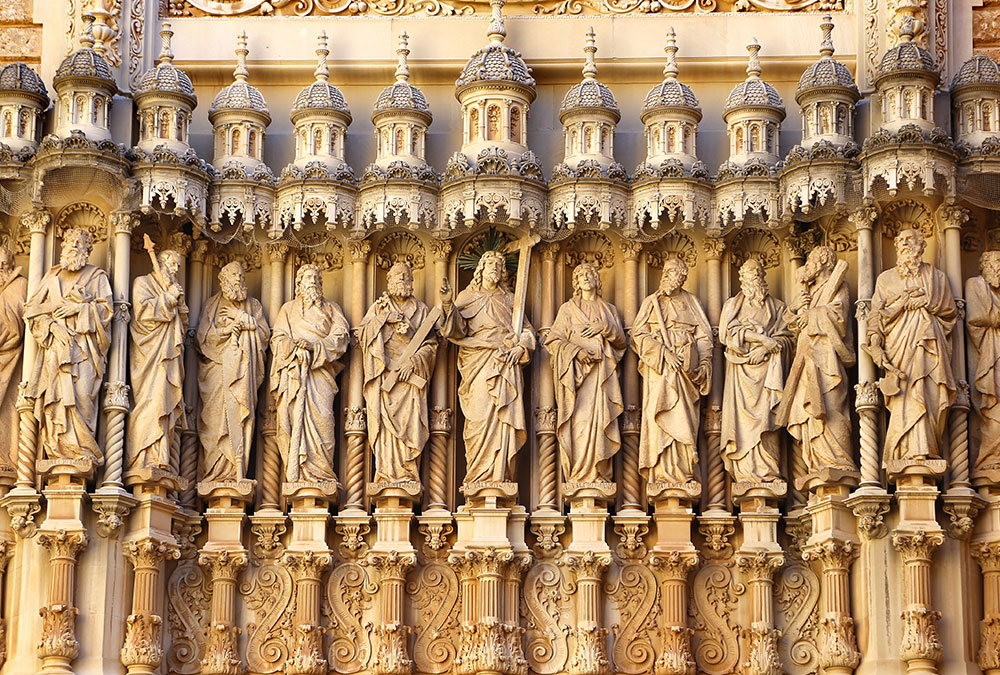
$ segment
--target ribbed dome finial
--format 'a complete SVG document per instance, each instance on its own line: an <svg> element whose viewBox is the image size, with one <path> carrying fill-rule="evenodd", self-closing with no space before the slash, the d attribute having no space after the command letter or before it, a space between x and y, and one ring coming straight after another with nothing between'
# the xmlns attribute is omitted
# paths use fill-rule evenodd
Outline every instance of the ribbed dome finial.
<svg viewBox="0 0 1000 675"><path fill-rule="evenodd" d="M81 48L86 49L93 48L95 43L93 31L93 26L96 18L93 13L88 12L81 17L84 23L84 29L80 37L80 42Z"/></svg>
<svg viewBox="0 0 1000 675"><path fill-rule="evenodd" d="M759 79L762 71L759 59L759 53L761 46L756 38L751 38L751 42L746 46L749 53L749 61L746 71L748 78Z"/></svg>
<svg viewBox="0 0 1000 675"><path fill-rule="evenodd" d="M159 56L159 63L171 63L174 57L171 47L171 39L174 33L173 33L170 22L163 22L160 33L161 39L161 50Z"/></svg>
<svg viewBox="0 0 1000 675"><path fill-rule="evenodd" d="M663 73L666 80L676 80L679 72L676 60L676 54L678 50L676 43L676 34L673 27L668 27L666 45L664 49L667 56L666 63Z"/></svg>
<svg viewBox="0 0 1000 675"><path fill-rule="evenodd" d="M329 76L329 70L327 64L327 58L330 52L327 46L327 35L325 30L322 30L318 37L318 45L316 53L318 57L318 62L314 74L317 81L327 81Z"/></svg>
<svg viewBox="0 0 1000 675"><path fill-rule="evenodd" d="M237 47L235 51L237 58L237 65L234 71L234 78L240 82L245 82L248 80L249 72L247 68L247 57L249 53L247 46L247 34L243 30L237 39Z"/></svg>
<svg viewBox="0 0 1000 675"><path fill-rule="evenodd" d="M597 51L596 40L596 36L592 27L590 27L586 36L586 43L584 48L585 58L585 64L582 72L585 79L596 79L598 70L596 65L595 56Z"/></svg>
<svg viewBox="0 0 1000 675"><path fill-rule="evenodd" d="M102 0L98 0L91 11L94 18L93 24L91 28L91 34L93 37L93 49L99 54L106 57L108 56L108 45L115 35L115 31L111 27L108 22L111 14L106 8Z"/></svg>
<svg viewBox="0 0 1000 675"><path fill-rule="evenodd" d="M825 58L831 58L835 51L834 45L832 39L832 33L834 26L831 15L825 15L820 26L823 34L820 50L821 56Z"/></svg>
<svg viewBox="0 0 1000 675"><path fill-rule="evenodd" d="M503 42L506 36L506 32L502 10L505 4L505 0L490 0L491 10L491 19L488 28L488 37L490 41L497 42Z"/></svg>
<svg viewBox="0 0 1000 675"><path fill-rule="evenodd" d="M407 58L410 51L408 48L408 35L406 31L402 31L399 36L399 43L396 51L398 59L398 63L395 73L395 77L398 82L404 82L408 81L409 73Z"/></svg>

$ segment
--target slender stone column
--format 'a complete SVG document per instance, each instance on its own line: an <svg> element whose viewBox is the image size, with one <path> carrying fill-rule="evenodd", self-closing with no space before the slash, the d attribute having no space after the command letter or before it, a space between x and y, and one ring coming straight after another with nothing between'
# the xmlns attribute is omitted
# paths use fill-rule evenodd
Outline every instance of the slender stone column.
<svg viewBox="0 0 1000 675"><path fill-rule="evenodd" d="M6 663L7 653L7 612L6 595L3 591L6 587L6 579L7 565L14 552L14 543L5 539L0 539L0 669Z"/></svg>
<svg viewBox="0 0 1000 675"><path fill-rule="evenodd" d="M128 675L154 675L162 660L163 653L161 635L162 617L158 608L158 597L161 591L160 582L160 568L165 559L179 557L179 550L176 544L169 544L148 538L138 541L125 542L124 555L133 565L135 572L133 590L132 611L126 620L125 639L120 655Z"/></svg>
<svg viewBox="0 0 1000 675"><path fill-rule="evenodd" d="M281 483L281 469L276 436L276 420L273 400L268 386L264 402L266 413L264 417L265 421L262 432L261 493L261 510L277 510L279 506ZM267 245L270 281L269 287L268 320L271 326L275 325L284 297L284 265L289 252L289 245L281 243L272 243Z"/></svg>
<svg viewBox="0 0 1000 675"><path fill-rule="evenodd" d="M506 637L507 660L506 671L509 675L526 675L528 671L528 665L523 651L522 640L525 631L520 625L520 599L523 577L531 563L531 555L527 553L515 553L511 561L503 568L502 627Z"/></svg>
<svg viewBox="0 0 1000 675"><path fill-rule="evenodd" d="M48 604L40 610L42 618L42 635L38 647L38 655L42 661L41 675L73 675L72 663L79 654L79 644L75 635L75 627L78 610L74 603L75 575L78 555L86 547L88 539L85 531L67 531L62 529L57 531L44 531L39 536L39 543L50 552L50 572Z"/></svg>
<svg viewBox="0 0 1000 675"><path fill-rule="evenodd" d="M726 476L720 447L721 437L721 417L723 386L725 366L721 349L718 343L718 327L723 301L723 274L722 259L725 249L725 240L719 237L709 237L704 240L704 248L706 255L707 279L708 291L707 314L713 329L713 337L715 344L713 351L713 378L708 406L706 410L705 431L707 443L707 467L706 484L709 510L727 510L726 497Z"/></svg>
<svg viewBox="0 0 1000 675"><path fill-rule="evenodd" d="M405 579L407 571L417 563L414 551L401 554L393 552L386 554L372 554L367 562L379 572L381 581L379 592L380 596L380 623L375 629L375 637L376 647L371 668L374 675L409 675L413 668L413 663L408 654L407 645L410 629L404 622Z"/></svg>
<svg viewBox="0 0 1000 675"><path fill-rule="evenodd" d="M688 626L687 611L688 583L688 573L698 564L698 554L693 551L669 551L660 553L654 552L650 560L651 566L660 573L662 581L661 588L661 600L663 621L661 631L662 652L655 662L654 675L694 675L696 666L691 650L690 636L694 633Z"/></svg>
<svg viewBox="0 0 1000 675"><path fill-rule="evenodd" d="M195 342L196 331L204 298L204 269L208 246L207 241L201 238L193 242L188 268L188 283L186 297L189 311L188 326L185 343L185 367L184 396L188 423L182 433L182 440L179 475L188 482L181 494L181 505L185 508L193 510L195 506L199 448L197 435L198 391L198 357Z"/></svg>
<svg viewBox="0 0 1000 675"><path fill-rule="evenodd" d="M782 669L777 647L780 632L775 629L773 605L773 574L784 565L783 554L763 551L749 553L738 552L736 562L746 577L751 605L751 623L749 628L744 628L747 650L741 669L742 675L781 675Z"/></svg>
<svg viewBox="0 0 1000 675"><path fill-rule="evenodd" d="M643 510L640 502L639 447L639 414L640 392L638 373L638 358L631 348L624 355L622 369L624 376L623 396L625 404L622 425L622 446L623 464L621 489L624 510ZM622 241L621 250L624 263L624 292L623 315L626 330L630 333L639 307L638 273L639 269L638 261L642 248L642 243L633 241Z"/></svg>
<svg viewBox="0 0 1000 675"><path fill-rule="evenodd" d="M822 577L823 599L818 644L819 660L825 675L850 675L859 664L861 659L850 609L850 566L858 552L855 543L829 540L803 551L803 559L807 561L819 560L822 565Z"/></svg>
<svg viewBox="0 0 1000 675"><path fill-rule="evenodd" d="M243 675L243 665L239 657L238 638L241 631L235 624L235 609L238 575L247 565L248 560L246 550L222 550L220 551L202 551L199 557L199 564L209 569L212 591L210 623L208 629L204 649L204 656L201 662L202 675Z"/></svg>
<svg viewBox="0 0 1000 675"><path fill-rule="evenodd" d="M972 553L982 569L983 575L983 618L980 624L980 646L978 656L978 663L986 675L1000 675L1000 541L984 541L973 544Z"/></svg>
<svg viewBox="0 0 1000 675"><path fill-rule="evenodd" d="M347 496L346 508L354 510L363 509L365 474L365 442L366 434L365 413L363 397L363 380L362 361L356 352L350 360L348 395L348 406L346 412L345 430L347 441L345 481ZM352 344L356 345L356 335L353 331L360 325L366 311L367 265L372 245L367 241L354 241L349 244L352 267L351 275L352 283L350 314L353 335Z"/></svg>
<svg viewBox="0 0 1000 675"><path fill-rule="evenodd" d="M129 405L129 388L126 382L126 363L128 351L128 325L130 318L130 286L131 282L130 265L132 229L140 222L138 216L125 212L112 214L111 221L113 233L113 267L112 272L114 311L111 330L111 345L108 360L108 370L104 408L106 413L105 456L105 467L102 488L121 488L124 453L125 416Z"/></svg>
<svg viewBox="0 0 1000 675"><path fill-rule="evenodd" d="M858 350L857 359L858 363L859 383L856 387L857 395L856 404L859 416L861 459L860 463L861 487L881 488L878 436L878 400L875 382L877 378L875 365L871 357L863 350ZM873 226L878 216L877 208L866 206L851 214L849 219L856 229L858 269L857 332L859 344L866 341L868 319L875 280L873 234Z"/></svg>
<svg viewBox="0 0 1000 675"><path fill-rule="evenodd" d="M445 511L448 506L447 497L448 475L448 443L452 428L452 410L448 407L449 379L449 344L443 341L439 346L432 381L431 407L429 423L430 439L428 498L429 509ZM430 245L434 267L434 294L437 293L447 274L447 265L452 246L450 241L433 241Z"/></svg>
<svg viewBox="0 0 1000 675"><path fill-rule="evenodd" d="M938 624L941 614L932 607L930 582L931 560L934 550L944 542L944 536L940 532L924 530L895 531L892 536L892 543L901 556L903 564L903 634L900 657L906 662L908 675L935 675L938 671L937 664L943 656L943 647L938 634Z"/></svg>
<svg viewBox="0 0 1000 675"><path fill-rule="evenodd" d="M1 500L11 519L11 528L21 537L33 537L37 527L33 517L40 509L40 496L35 487L35 472L38 450L37 441L38 423L34 416L34 400L24 396L37 354L37 345L30 331L25 331L24 339L21 380L19 384L16 405L18 413L19 426L15 487ZM46 232L51 221L50 213L42 209L35 209L24 214L20 220L21 228L30 231L29 266L27 284L27 293L30 298L44 275L46 263Z"/></svg>
<svg viewBox="0 0 1000 675"><path fill-rule="evenodd" d="M285 565L289 568L295 580L295 607L293 644L289 650L289 657L285 665L285 675L326 675L329 666L323 655L323 636L321 624L321 578L323 571L331 566L332 558L328 553L308 552L286 552L284 559Z"/></svg>
<svg viewBox="0 0 1000 675"><path fill-rule="evenodd" d="M555 509L557 505L557 472L556 415L553 376L548 351L544 348L537 351L539 386L539 406L536 412L536 428L538 447L538 509ZM555 319L555 268L559 250L558 244L551 243L541 246L542 296L540 318L540 342L544 340Z"/></svg>
<svg viewBox="0 0 1000 675"><path fill-rule="evenodd" d="M567 555L566 565L576 578L576 608L575 627L572 631L575 638L575 649L569 661L568 672L574 675L608 675L611 670L605 647L605 640L608 630L601 627L600 620L602 578L611 561L611 554L596 554L592 550L581 554Z"/></svg>
<svg viewBox="0 0 1000 675"><path fill-rule="evenodd" d="M478 591L476 575L476 567L481 555L474 551L463 551L450 554L448 560L449 564L454 570L459 580L459 591L461 611L460 622L460 641L454 664L457 675L474 675L477 671L476 640Z"/></svg>

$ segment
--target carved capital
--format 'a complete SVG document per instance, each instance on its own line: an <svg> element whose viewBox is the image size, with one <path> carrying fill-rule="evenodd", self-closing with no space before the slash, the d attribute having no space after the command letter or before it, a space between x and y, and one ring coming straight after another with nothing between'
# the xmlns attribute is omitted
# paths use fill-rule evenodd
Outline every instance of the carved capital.
<svg viewBox="0 0 1000 675"><path fill-rule="evenodd" d="M843 668L855 669L860 664L861 656L858 648L853 618L846 616L824 617L820 622L820 628L818 640L819 660L824 669Z"/></svg>
<svg viewBox="0 0 1000 675"><path fill-rule="evenodd" d="M625 518L619 517L615 519L614 531L619 537L619 541L616 547L616 553L622 560L638 560L645 556L647 549L644 538L649 531L648 521L645 517L639 518Z"/></svg>
<svg viewBox="0 0 1000 675"><path fill-rule="evenodd" d="M184 232L175 232L168 238L168 250L172 250L176 251L185 257L189 256L192 250L194 242L193 238L188 234Z"/></svg>
<svg viewBox="0 0 1000 675"><path fill-rule="evenodd" d="M113 212L110 217L113 234L126 234L131 235L134 228L138 226L140 221L139 215L128 212Z"/></svg>
<svg viewBox="0 0 1000 675"><path fill-rule="evenodd" d="M698 552L682 552L678 551L658 552L654 551L650 558L650 566L659 573L665 581L686 582L689 573L698 563Z"/></svg>
<svg viewBox="0 0 1000 675"><path fill-rule="evenodd" d="M924 607L911 608L900 613L904 623L903 637L900 649L902 660L927 660L939 662L943 655L943 646L940 640L938 630L938 621L941 615L938 611Z"/></svg>
<svg viewBox="0 0 1000 675"><path fill-rule="evenodd" d="M251 532L253 536L252 545L254 555L261 559L276 559L285 551L280 538L285 533L287 528L283 520L275 520L269 519L265 521L259 520L252 523Z"/></svg>
<svg viewBox="0 0 1000 675"><path fill-rule="evenodd" d="M944 230L955 228L960 228L964 223L968 221L971 215L970 211L965 208L946 204L939 207L936 212L936 216L938 221Z"/></svg>
<svg viewBox="0 0 1000 675"><path fill-rule="evenodd" d="M206 259L208 251L208 242L204 239L198 239L194 241L190 257L193 262L204 263Z"/></svg>
<svg viewBox="0 0 1000 675"><path fill-rule="evenodd" d="M558 243L546 243L538 246L542 260L550 262L555 261L558 257L560 247Z"/></svg>
<svg viewBox="0 0 1000 675"><path fill-rule="evenodd" d="M75 637L75 619L78 613L77 608L63 604L55 604L40 608L39 612L43 620L42 631L42 636L37 648L38 657L60 657L71 661L78 657L79 651L79 643Z"/></svg>
<svg viewBox="0 0 1000 675"><path fill-rule="evenodd" d="M295 627L293 639L294 643L289 657L285 664L285 675L326 675L328 671L327 660L323 657L322 640L323 635L321 627L308 624L300 624Z"/></svg>
<svg viewBox="0 0 1000 675"><path fill-rule="evenodd" d="M732 554L733 548L728 538L735 534L734 519L730 518L723 519L719 518L706 518L702 517L699 522L698 532L705 538L705 546L707 550L703 551L703 555L709 559L722 559L727 558Z"/></svg>
<svg viewBox="0 0 1000 675"><path fill-rule="evenodd" d="M923 562L929 564L934 552L944 541L944 535L939 532L928 532L923 529L910 532L893 532L892 537L892 544L901 555L904 563L915 562Z"/></svg>
<svg viewBox="0 0 1000 675"><path fill-rule="evenodd" d="M743 573L749 582L762 581L770 582L775 574L785 563L783 553L770 553L761 551L753 553L738 553L736 559L737 566Z"/></svg>
<svg viewBox="0 0 1000 675"><path fill-rule="evenodd" d="M161 617L154 614L132 614L127 617L126 622L124 643L120 653L121 663L126 666L147 666L154 669L160 665L163 653L160 637Z"/></svg>
<svg viewBox="0 0 1000 675"><path fill-rule="evenodd" d="M86 546L88 542L87 533L82 531L70 532L62 529L54 532L48 531L39 533L39 543L49 551L50 559L54 560L59 559L75 561L78 555Z"/></svg>
<svg viewBox="0 0 1000 675"><path fill-rule="evenodd" d="M434 407L430 410L429 421L429 430L431 434L436 433L449 434L452 430L452 412L451 408Z"/></svg>
<svg viewBox="0 0 1000 675"><path fill-rule="evenodd" d="M370 532L371 527L367 520L363 521L351 519L350 520L336 521L335 530L342 538L340 545L340 550L344 557L350 559L355 559L362 555L367 547L365 540L365 536Z"/></svg>
<svg viewBox="0 0 1000 675"><path fill-rule="evenodd" d="M431 553L438 553L447 543L447 537L453 530L453 526L451 522L443 520L426 520L420 522L418 529L420 533L424 535L424 543L426 547Z"/></svg>
<svg viewBox="0 0 1000 675"><path fill-rule="evenodd" d="M608 631L595 625L583 625L572 630L575 640L575 649L569 664L568 672L578 675L610 675L611 669L606 653L605 641Z"/></svg>
<svg viewBox="0 0 1000 675"><path fill-rule="evenodd" d="M606 569L611 564L611 559L610 554L599 555L592 551L587 551L583 553L568 555L566 559L566 566L575 574L577 581L587 580L600 581Z"/></svg>
<svg viewBox="0 0 1000 675"><path fill-rule="evenodd" d="M535 537L534 549L537 555L542 558L551 558L558 554L562 549L560 538L565 532L565 525L561 515L553 518L533 518L529 529Z"/></svg>
<svg viewBox="0 0 1000 675"><path fill-rule="evenodd" d="M353 241L349 243L349 251L351 262L367 262L372 248L371 243L365 239L360 241Z"/></svg>
<svg viewBox="0 0 1000 675"><path fill-rule="evenodd" d="M20 219L20 225L22 229L33 234L44 234L51 221L51 216L48 211L41 209L36 209L23 214Z"/></svg>
<svg viewBox="0 0 1000 675"><path fill-rule="evenodd" d="M396 551L388 553L370 553L365 563L378 571L382 580L391 579L404 580L407 572L416 564L416 557L414 553L400 553Z"/></svg>
<svg viewBox="0 0 1000 675"><path fill-rule="evenodd" d="M855 385L855 390L856 394L855 405L859 413L863 411L877 409L879 406L879 392L877 384L873 382L862 382Z"/></svg>
<svg viewBox="0 0 1000 675"><path fill-rule="evenodd" d="M989 572L1000 573L1000 541L980 541L971 543L971 554L976 559L984 573Z"/></svg>
<svg viewBox="0 0 1000 675"><path fill-rule="evenodd" d="M105 393L104 408L107 410L112 410L124 413L128 411L130 387L123 382L107 382L105 385Z"/></svg>
<svg viewBox="0 0 1000 675"><path fill-rule="evenodd" d="M265 245L265 249L271 263L275 263L277 262L284 263L288 255L290 248L288 244L283 242L270 242Z"/></svg>
<svg viewBox="0 0 1000 675"><path fill-rule="evenodd" d="M332 557L329 553L306 551L304 552L285 552L283 559L283 563L289 570L296 581L303 580L310 580L319 581L324 571L332 566Z"/></svg>
<svg viewBox="0 0 1000 675"><path fill-rule="evenodd" d="M717 260L722 258L726 248L726 242L724 238L718 237L706 237L703 242L703 246L707 260Z"/></svg>
<svg viewBox="0 0 1000 675"><path fill-rule="evenodd" d="M829 540L803 550L803 561L820 561L826 570L848 570L858 554L858 548L854 543L834 540Z"/></svg>
<svg viewBox="0 0 1000 675"><path fill-rule="evenodd" d="M242 675L243 667L238 654L238 637L241 632L239 628L220 623L209 625L204 648L204 656L201 662L202 675Z"/></svg>
<svg viewBox="0 0 1000 675"><path fill-rule="evenodd" d="M755 625L750 628L745 628L742 633L747 647L747 658L742 664L741 674L746 675L781 675L782 671L777 647L780 636L780 632L765 625Z"/></svg>
<svg viewBox="0 0 1000 675"><path fill-rule="evenodd" d="M849 222L854 226L855 230L870 229L878 218L879 212L877 208L873 206L864 206L848 215Z"/></svg>
<svg viewBox="0 0 1000 675"><path fill-rule="evenodd" d="M662 652L654 664L654 675L696 675L696 663L691 652L690 639L693 631L685 626L673 626L663 626L659 631L662 644Z"/></svg>
<svg viewBox="0 0 1000 675"><path fill-rule="evenodd" d="M557 412L555 408L550 406L537 407L535 411L536 425L536 432L539 434L555 434L557 421Z"/></svg>
<svg viewBox="0 0 1000 675"><path fill-rule="evenodd" d="M638 260L642 250L642 243L637 241L623 240L620 245L622 255L624 260Z"/></svg>
<svg viewBox="0 0 1000 675"><path fill-rule="evenodd" d="M181 556L177 544L161 542L151 539L143 539L138 541L128 541L123 544L123 553L136 570L145 569L158 570L163 561L169 559L177 559Z"/></svg>
<svg viewBox="0 0 1000 675"><path fill-rule="evenodd" d="M208 568L212 579L222 579L235 582L241 571L246 568L248 561L247 553L243 550L232 551L224 550L215 552L202 551L199 556L198 563L202 566Z"/></svg>
<svg viewBox="0 0 1000 675"><path fill-rule="evenodd" d="M634 405L627 405L621 416L621 429L623 434L639 434L641 427L641 414L639 408Z"/></svg>
<svg viewBox="0 0 1000 675"><path fill-rule="evenodd" d="M452 245L450 241L446 240L432 240L429 245L432 260L436 261L447 262L448 259L452 250Z"/></svg>
<svg viewBox="0 0 1000 675"><path fill-rule="evenodd" d="M345 407L345 433L366 433L366 415L364 407Z"/></svg>

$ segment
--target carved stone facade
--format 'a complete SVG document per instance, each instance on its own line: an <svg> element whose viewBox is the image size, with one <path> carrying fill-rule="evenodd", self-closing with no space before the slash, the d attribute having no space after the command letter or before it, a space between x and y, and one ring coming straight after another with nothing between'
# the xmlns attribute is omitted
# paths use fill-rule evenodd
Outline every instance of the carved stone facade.
<svg viewBox="0 0 1000 675"><path fill-rule="evenodd" d="M1000 3L981 0L365 0L15 0L0 8L0 521L0 673L168 675L882 675L1000 672L1000 125Z"/></svg>

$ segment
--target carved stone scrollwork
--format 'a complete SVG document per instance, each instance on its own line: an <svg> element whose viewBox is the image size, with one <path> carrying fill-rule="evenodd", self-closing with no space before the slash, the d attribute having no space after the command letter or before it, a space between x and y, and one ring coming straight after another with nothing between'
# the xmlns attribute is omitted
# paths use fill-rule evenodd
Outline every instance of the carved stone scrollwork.
<svg viewBox="0 0 1000 675"><path fill-rule="evenodd" d="M524 581L524 597L523 604L526 621L526 656L531 671L544 675L560 672L565 668L569 654L567 637L569 630L563 621L568 611L566 595L562 591L562 572L556 563L547 560L537 562L528 572Z"/></svg>
<svg viewBox="0 0 1000 675"><path fill-rule="evenodd" d="M417 672L439 674L448 672L456 655L459 601L457 576L448 566L438 561L422 567L405 587L417 619L411 623L414 627L413 659Z"/></svg>

